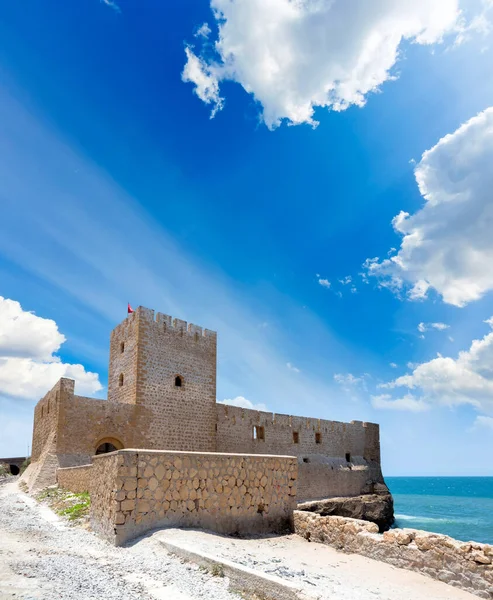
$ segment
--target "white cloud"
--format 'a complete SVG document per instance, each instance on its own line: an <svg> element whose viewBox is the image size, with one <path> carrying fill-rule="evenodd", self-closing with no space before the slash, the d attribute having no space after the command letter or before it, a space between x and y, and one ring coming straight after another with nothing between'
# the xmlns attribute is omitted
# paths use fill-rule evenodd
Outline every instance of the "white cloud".
<svg viewBox="0 0 493 600"><path fill-rule="evenodd" d="M341 279L339 279L339 282L343 285L347 285L351 283L352 281L352 277L349 275Z"/></svg>
<svg viewBox="0 0 493 600"><path fill-rule="evenodd" d="M195 37L201 37L206 39L210 36L211 30L208 24L209 23L204 22L197 30L195 34Z"/></svg>
<svg viewBox="0 0 493 600"><path fill-rule="evenodd" d="M22 398L39 399L62 377L76 379L77 392L84 395L94 393L102 389L97 374L85 371L82 365L64 363L54 354L64 342L65 338L58 330L57 324L52 320L39 317L30 312L24 311L18 302L0 296L0 395Z"/></svg>
<svg viewBox="0 0 493 600"><path fill-rule="evenodd" d="M491 200L493 184L493 106L468 121L453 133L444 137L432 148L424 153L415 170L416 181L426 204L413 215L401 211L393 220L394 229L403 236L399 251L396 255L382 261L370 259L365 262L368 273L378 277L381 284L399 294L407 285L409 298L415 300L425 298L431 288L437 291L446 303L461 307L480 298L493 288L493 237L491 233L493 222L493 204Z"/></svg>
<svg viewBox="0 0 493 600"><path fill-rule="evenodd" d="M101 0L101 2L108 6L112 8L117 12L121 12L120 8L116 2L112 0Z"/></svg>
<svg viewBox="0 0 493 600"><path fill-rule="evenodd" d="M344 391L351 394L358 390L367 391L367 385L366 380L368 376L367 374L357 377L350 373L343 374L341 373L336 373L333 378L340 386Z"/></svg>
<svg viewBox="0 0 493 600"><path fill-rule="evenodd" d="M286 365L288 369L296 373L300 373L300 369L294 366L292 363L288 362Z"/></svg>
<svg viewBox="0 0 493 600"><path fill-rule="evenodd" d="M493 0L482 0L481 4L482 7L479 13L474 16L468 24L464 19L459 23L458 32L455 42L456 46L470 40L473 35L480 34L486 37L492 31L491 12L493 9Z"/></svg>
<svg viewBox="0 0 493 600"><path fill-rule="evenodd" d="M398 367L398 365L396 363L392 362L388 365L392 368L394 368L394 369Z"/></svg>
<svg viewBox="0 0 493 600"><path fill-rule="evenodd" d="M185 50L187 57L187 62L182 73L182 80L185 82L191 82L195 84L194 92L205 104L212 104L213 108L211 114L211 118L215 117L216 112L223 107L223 98L220 97L219 90L219 84L217 79L214 74L212 67L208 66L205 61L195 55L191 48L187 47Z"/></svg>
<svg viewBox="0 0 493 600"><path fill-rule="evenodd" d="M377 91L384 82L393 78L392 69L398 60L401 43L405 40L424 45L439 43L445 35L463 28L458 0L387 0L356 0L350 3L343 0L210 0L219 30L219 36L215 45L216 57L200 58L188 48L185 71L192 67L196 76L183 78L200 86L199 69L211 86L214 79L214 95L205 98L200 89L196 94L206 102L214 104L214 112L223 106L218 93L220 82L230 80L237 82L258 101L262 109L262 118L269 128L274 129L285 119L291 124L318 124L312 117L316 106L342 111L352 105L364 106L368 93Z"/></svg>
<svg viewBox="0 0 493 600"><path fill-rule="evenodd" d="M65 341L65 337L58 331L57 324L52 320L39 317L31 312L23 311L19 302L0 296L0 357L27 357L44 360L50 359L52 354L58 350Z"/></svg>
<svg viewBox="0 0 493 600"><path fill-rule="evenodd" d="M31 399L39 399L54 386L57 381L62 377L76 380L76 393L83 395L90 395L102 389L97 373L86 372L84 367L79 364L65 364L55 357L49 362L43 362L29 358L1 358L0 359L0 395Z"/></svg>
<svg viewBox="0 0 493 600"><path fill-rule="evenodd" d="M249 409L261 411L269 411L265 404L261 403L257 404L254 404L249 400L241 396L239 396L232 399L225 399L221 401L218 401L218 403L223 404Z"/></svg>
<svg viewBox="0 0 493 600"><path fill-rule="evenodd" d="M477 427L484 427L493 430L493 417L482 416L480 415L476 417L474 425Z"/></svg>
<svg viewBox="0 0 493 600"><path fill-rule="evenodd" d="M330 288L331 286L331 285L330 281L326 279L320 278L318 281L319 285L323 286L321 287Z"/></svg>
<svg viewBox="0 0 493 600"><path fill-rule="evenodd" d="M410 391L406 398L414 398L419 404L454 406L467 404L473 406L481 413L488 415L493 415L493 331L489 331L482 339L472 341L470 348L459 353L457 358L445 357L439 354L430 361L415 365L409 365L413 372L379 386L388 389L406 388ZM381 400L392 403L397 401L386 395ZM485 322L493 329L493 321L489 319ZM411 392L415 395L410 396Z"/></svg>
<svg viewBox="0 0 493 600"><path fill-rule="evenodd" d="M442 331L447 329L451 327L447 324L439 322L435 322L429 324L431 328L433 328Z"/></svg>
<svg viewBox="0 0 493 600"><path fill-rule="evenodd" d="M447 329L451 327L447 324L439 322L427 323L422 322L418 324L417 328L420 333L424 333L432 329L442 331ZM423 337L425 336L420 336Z"/></svg>
<svg viewBox="0 0 493 600"><path fill-rule="evenodd" d="M372 405L375 409L394 410L417 412L422 412L430 409L430 405L420 400L415 399L410 393L401 398L395 399L394 400L390 394L382 394L384 395L372 396L371 399Z"/></svg>

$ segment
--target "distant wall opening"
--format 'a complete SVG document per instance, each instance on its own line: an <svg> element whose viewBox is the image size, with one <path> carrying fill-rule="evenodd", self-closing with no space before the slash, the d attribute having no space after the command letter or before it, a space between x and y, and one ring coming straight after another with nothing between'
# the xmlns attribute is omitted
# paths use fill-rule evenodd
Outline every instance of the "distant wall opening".
<svg viewBox="0 0 493 600"><path fill-rule="evenodd" d="M122 372L119 376L119 386L122 387L124 382L124 376Z"/></svg>
<svg viewBox="0 0 493 600"><path fill-rule="evenodd" d="M345 454L346 463L347 462L351 462L351 455L349 452Z"/></svg>
<svg viewBox="0 0 493 600"><path fill-rule="evenodd" d="M117 450L123 449L123 444L118 439L114 438L105 438L100 440L96 446L95 453L97 455L113 452Z"/></svg>
<svg viewBox="0 0 493 600"><path fill-rule="evenodd" d="M253 427L253 439L256 440L265 440L265 430L263 426L259 426L255 425Z"/></svg>
<svg viewBox="0 0 493 600"><path fill-rule="evenodd" d="M299 442L299 432L293 432L293 443L298 444Z"/></svg>
<svg viewBox="0 0 493 600"><path fill-rule="evenodd" d="M181 376L177 375L175 378L175 387L182 387L183 383L183 378Z"/></svg>
<svg viewBox="0 0 493 600"><path fill-rule="evenodd" d="M320 432L316 432L315 435L315 440L316 444L321 444L322 440L322 434Z"/></svg>
<svg viewBox="0 0 493 600"><path fill-rule="evenodd" d="M13 475L17 475L20 473L20 469L17 465L13 464L10 464L9 467L10 473Z"/></svg>

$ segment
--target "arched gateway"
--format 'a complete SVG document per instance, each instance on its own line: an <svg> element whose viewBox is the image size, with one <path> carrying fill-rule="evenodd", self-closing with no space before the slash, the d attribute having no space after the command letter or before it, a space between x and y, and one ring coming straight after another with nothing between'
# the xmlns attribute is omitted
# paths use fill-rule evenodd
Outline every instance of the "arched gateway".
<svg viewBox="0 0 493 600"><path fill-rule="evenodd" d="M118 450L123 449L124 446L121 441L116 438L111 437L107 437L102 439L97 443L95 451L95 455L98 455L111 452Z"/></svg>

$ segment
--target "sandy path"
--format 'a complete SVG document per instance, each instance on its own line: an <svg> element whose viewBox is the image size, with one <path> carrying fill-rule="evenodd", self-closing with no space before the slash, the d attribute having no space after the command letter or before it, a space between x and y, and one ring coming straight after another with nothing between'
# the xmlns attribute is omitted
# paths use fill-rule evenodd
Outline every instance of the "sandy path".
<svg viewBox="0 0 493 600"><path fill-rule="evenodd" d="M307 593L322 600L477 600L476 596L419 574L394 567L387 564L354 554L344 554L321 544L308 542L297 535L256 539L237 539L200 531L166 529L155 533L153 537L168 541L196 552L202 552L286 579L300 587Z"/></svg>
<svg viewBox="0 0 493 600"><path fill-rule="evenodd" d="M47 508L39 505L31 498L19 491L16 483L0 485L0 599L49 600L177 600L238 600L238 596L229 593L226 588L227 580L212 576L199 570L195 565L185 563L167 553L153 537L146 538L127 548L115 548L82 528L70 527Z"/></svg>

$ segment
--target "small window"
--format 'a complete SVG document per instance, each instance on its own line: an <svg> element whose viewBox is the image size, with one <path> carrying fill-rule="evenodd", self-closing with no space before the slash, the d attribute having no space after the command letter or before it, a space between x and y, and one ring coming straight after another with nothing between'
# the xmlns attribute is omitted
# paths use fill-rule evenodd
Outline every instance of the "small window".
<svg viewBox="0 0 493 600"><path fill-rule="evenodd" d="M263 426L258 426L254 425L253 428L253 439L255 440L259 440L264 441L265 439L265 431Z"/></svg>
<svg viewBox="0 0 493 600"><path fill-rule="evenodd" d="M41 410L41 417L45 416L44 415L44 408L42 405Z"/></svg>
<svg viewBox="0 0 493 600"><path fill-rule="evenodd" d="M299 442L299 432L293 432L293 443L298 444Z"/></svg>
<svg viewBox="0 0 493 600"><path fill-rule="evenodd" d="M120 347L120 352L123 353L124 353L125 347L125 343L123 342L121 342Z"/></svg>
<svg viewBox="0 0 493 600"><path fill-rule="evenodd" d="M194 338L196 343L197 341L198 343L199 337L199 333L197 332L195 332Z"/></svg>
<svg viewBox="0 0 493 600"><path fill-rule="evenodd" d="M310 461L308 457L304 457L303 459L303 463L309 463Z"/></svg>
<svg viewBox="0 0 493 600"><path fill-rule="evenodd" d="M122 387L124 382L124 376L122 372L119 376L119 387Z"/></svg>
<svg viewBox="0 0 493 600"><path fill-rule="evenodd" d="M48 399L47 408L47 414L49 414L50 410L50 403Z"/></svg>
<svg viewBox="0 0 493 600"><path fill-rule="evenodd" d="M350 453L346 453L345 456L346 462L351 462L351 455Z"/></svg>
<svg viewBox="0 0 493 600"><path fill-rule="evenodd" d="M177 375L175 378L175 387L182 387L183 381L181 376Z"/></svg>
<svg viewBox="0 0 493 600"><path fill-rule="evenodd" d="M320 432L316 432L315 435L315 440L316 444L321 444L322 440L322 436Z"/></svg>

